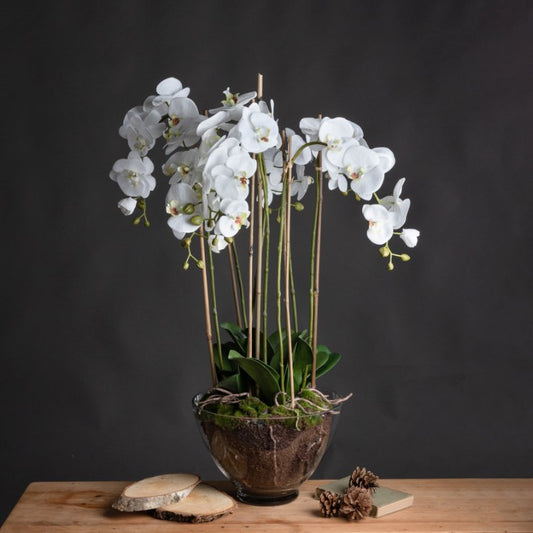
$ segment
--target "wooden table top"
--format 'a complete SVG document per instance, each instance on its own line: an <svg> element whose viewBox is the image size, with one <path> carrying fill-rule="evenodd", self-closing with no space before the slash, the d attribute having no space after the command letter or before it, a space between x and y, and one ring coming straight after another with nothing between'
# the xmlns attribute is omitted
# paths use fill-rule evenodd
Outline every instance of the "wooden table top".
<svg viewBox="0 0 533 533"><path fill-rule="evenodd" d="M381 485L412 493L414 497L414 506L380 518L366 518L361 521L351 522L343 518L324 519L320 514L318 501L312 498L316 487L328 480L311 480L304 483L296 500L286 505L270 507L251 506L240 503L233 513L210 523L192 524L169 522L156 519L145 513L122 513L112 509L111 504L129 482L112 481L94 482L36 482L29 485L1 529L1 533L52 533L98 533L117 532L134 533L176 532L180 533L217 531L231 533L245 533L303 532L307 533L368 532L533 532L533 479L403 479L399 480L381 480ZM220 489L232 492L231 484L224 482L207 482Z"/></svg>

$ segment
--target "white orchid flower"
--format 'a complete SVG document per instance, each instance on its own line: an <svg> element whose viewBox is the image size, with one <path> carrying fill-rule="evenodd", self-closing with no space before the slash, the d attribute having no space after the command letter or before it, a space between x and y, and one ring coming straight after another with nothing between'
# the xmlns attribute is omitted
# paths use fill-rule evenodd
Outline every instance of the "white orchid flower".
<svg viewBox="0 0 533 533"><path fill-rule="evenodd" d="M124 119L123 124L119 129L119 135L123 138L127 139L130 150L139 152L140 156L145 156L152 149L155 144L157 139L162 135L165 129L165 125L160 122L161 118L160 113L155 110L147 112L143 111L139 106L128 111Z"/></svg>
<svg viewBox="0 0 533 533"><path fill-rule="evenodd" d="M180 97L187 97L190 92L190 88L184 88L180 80L172 76L161 81L156 88L157 95L152 99L152 103L155 107L162 103L166 103L168 105L173 98Z"/></svg>
<svg viewBox="0 0 533 533"><path fill-rule="evenodd" d="M301 119L299 125L300 129L306 136L307 142L315 142L319 140L319 130L323 120L328 120L328 118L319 118L307 117Z"/></svg>
<svg viewBox="0 0 533 533"><path fill-rule="evenodd" d="M299 202L302 199L306 193L310 184L314 182L313 178L311 176L305 175L305 165L295 165L296 173L295 171L296 176L292 183L291 187L291 191L292 195L296 195Z"/></svg>
<svg viewBox="0 0 533 533"><path fill-rule="evenodd" d="M218 167L225 165L231 155L241 152L243 148L239 145L239 141L235 138L229 138L223 137L212 146L208 151L203 154L203 160L204 164L202 174L203 185L206 190L209 190L214 187L217 173L213 171ZM202 152L202 147L199 148Z"/></svg>
<svg viewBox="0 0 533 533"><path fill-rule="evenodd" d="M166 197L166 212L171 215L167 222L170 227L178 238L184 238L180 235L195 232L201 225L203 220L201 215L198 211L200 206L200 200L194 189L189 185L185 183L176 183L170 187Z"/></svg>
<svg viewBox="0 0 533 533"><path fill-rule="evenodd" d="M128 197L119 201L117 205L121 212L126 216L127 216L131 215L134 211L137 205L137 200L133 198L129 197Z"/></svg>
<svg viewBox="0 0 533 533"><path fill-rule="evenodd" d="M282 193L283 186L282 183L282 156L281 152L278 148L274 147L264 152L263 158L264 158L265 169L267 174L267 193L266 195L267 205L270 205L273 199L273 195L278 195Z"/></svg>
<svg viewBox="0 0 533 533"><path fill-rule="evenodd" d="M363 200L370 200L373 193L377 191L381 186L384 180L384 173L380 163L380 157L372 150L363 146L351 143L348 147L342 154L342 165L338 174L333 174L332 178L337 178L339 189L345 192L348 183L354 193L358 194Z"/></svg>
<svg viewBox="0 0 533 533"><path fill-rule="evenodd" d="M253 103L248 107L244 107L241 119L230 133L230 136L236 136L240 141L245 150L252 153L261 153L278 144L279 131L277 123L269 114L262 112L259 104Z"/></svg>
<svg viewBox="0 0 533 533"><path fill-rule="evenodd" d="M381 199L381 205L385 206L393 216L393 228L398 229L404 225L405 223L410 206L410 199L401 199L400 196L402 192L403 185L405 182L405 178L401 178L397 183L394 188L392 196L387 196Z"/></svg>
<svg viewBox="0 0 533 533"><path fill-rule="evenodd" d="M219 253L226 248L228 244L224 237L223 236L215 235L212 234L208 236L208 244L210 247L211 251L215 253Z"/></svg>
<svg viewBox="0 0 533 533"><path fill-rule="evenodd" d="M326 144L326 151L339 152L342 150L344 143L353 138L353 128L350 122L341 117L330 119L327 118L322 120L318 133L318 140Z"/></svg>
<svg viewBox="0 0 533 533"><path fill-rule="evenodd" d="M199 123L206 118L199 114L197 107L193 100L185 97L175 97L170 101L168 109L168 127L164 134L167 143L164 153L169 154L179 147L184 145L188 147L194 145L200 138L196 131Z"/></svg>
<svg viewBox="0 0 533 533"><path fill-rule="evenodd" d="M232 150L232 155L229 156L225 164L213 168L212 174L214 174L214 186L217 193L224 199L228 198L236 200L243 200L247 198L249 190L249 181L255 172L257 167L256 161L244 150Z"/></svg>
<svg viewBox="0 0 533 533"><path fill-rule="evenodd" d="M416 246L420 235L420 231L415 229L403 229L402 234L401 232L400 237L405 243L408 247L412 248Z"/></svg>
<svg viewBox="0 0 533 533"><path fill-rule="evenodd" d="M223 92L226 98L220 102L224 105L220 107L209 109L209 112L213 114L198 126L197 134L201 136L206 131L211 128L215 128L230 129L227 123L240 120L244 106L254 99L258 95L255 91L242 94L230 92L229 87Z"/></svg>
<svg viewBox="0 0 533 533"><path fill-rule="evenodd" d="M297 134L290 128L286 128L286 133L287 139L291 138L291 159L296 154L299 149L307 143L301 136ZM294 161L295 164L302 165L306 165L311 161L312 157L311 149L306 146Z"/></svg>
<svg viewBox="0 0 533 533"><path fill-rule="evenodd" d="M185 151L180 151L173 154L162 167L163 172L165 175L170 177L169 184L172 185L181 182L187 183L192 186L201 180L201 170L198 159L199 159L199 150L196 148Z"/></svg>
<svg viewBox="0 0 533 533"><path fill-rule="evenodd" d="M218 220L215 228L215 232L226 237L232 237L236 235L243 225L244 226L248 227L249 224L248 217L250 213L247 202L240 200L234 200L226 199L221 202L221 210L224 214Z"/></svg>
<svg viewBox="0 0 533 533"><path fill-rule="evenodd" d="M363 206L362 210L364 218L369 221L369 226L367 232L367 236L371 242L378 245L382 245L389 241L393 234L393 229L392 216L386 208L377 204L368 205L368 204Z"/></svg>
<svg viewBox="0 0 533 533"><path fill-rule="evenodd" d="M117 182L124 194L131 197L138 197L147 198L152 190L154 190L156 183L155 178L151 175L154 169L152 161L147 157L142 158L137 151L131 151L126 159L117 160L114 164L109 176L112 180Z"/></svg>

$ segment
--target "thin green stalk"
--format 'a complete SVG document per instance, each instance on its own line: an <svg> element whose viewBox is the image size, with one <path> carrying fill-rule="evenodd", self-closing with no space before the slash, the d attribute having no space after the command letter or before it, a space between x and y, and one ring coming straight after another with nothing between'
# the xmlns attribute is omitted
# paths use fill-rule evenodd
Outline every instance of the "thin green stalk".
<svg viewBox="0 0 533 533"><path fill-rule="evenodd" d="M282 265L285 219L286 195L286 163L286 155L285 151L286 143L285 130L282 135L283 171L283 187L281 197L281 204L278 215L279 222L279 226L277 266L277 285L276 289L277 327L279 340L280 358L280 367L281 389L285 393L285 370L282 321L281 298L281 287Z"/></svg>
<svg viewBox="0 0 533 533"><path fill-rule="evenodd" d="M262 313L263 335L263 358L264 362L267 362L268 350L267 352L268 345L267 341L268 335L268 286L269 264L270 242L270 216L268 202L268 184L265 165L263 156L260 159L261 178L264 192L264 204L263 216L264 252L263 294L263 309Z"/></svg>
<svg viewBox="0 0 533 533"><path fill-rule="evenodd" d="M261 301L262 295L263 253L264 230L263 221L263 213L264 207L263 198L264 194L263 181L261 173L261 161L263 157L262 152L257 155L257 195L258 199L257 212L257 223L258 227L257 238L257 249L258 251L256 263L255 292L255 299L254 303L256 316L255 321L256 326L255 331L255 358L260 359L262 350L261 341L261 314L262 308Z"/></svg>
<svg viewBox="0 0 533 533"><path fill-rule="evenodd" d="M254 251L255 213L255 187L256 177L255 175L251 177L250 199L250 215L249 238L248 263L248 335L247 357L251 359L253 350L253 314L254 292L254 272L253 265Z"/></svg>
<svg viewBox="0 0 533 533"><path fill-rule="evenodd" d="M217 344L217 348L219 363L219 368L223 367L220 332L219 325L217 304L216 295L214 263L211 248L212 247L208 246L208 256L210 271L210 285L211 289L212 309L213 318L215 329L215 333Z"/></svg>
<svg viewBox="0 0 533 533"><path fill-rule="evenodd" d="M290 256L289 261L289 271L290 281L291 295L292 307L294 327L295 331L299 331L298 324L297 309L297 305L295 285L293 273L293 269L292 256Z"/></svg>
<svg viewBox="0 0 533 533"><path fill-rule="evenodd" d="M229 266L232 284L232 290L234 299L234 303L236 315L236 321L238 326L242 329L243 325L238 293L237 281L236 276L235 270L235 266L232 247L228 245L228 254Z"/></svg>
<svg viewBox="0 0 533 533"><path fill-rule="evenodd" d="M235 261L235 267L239 289L239 290L243 320L243 324L244 328L247 328L247 320L244 288L241 269L238 254L237 248L234 240L230 245L233 252L233 256Z"/></svg>
<svg viewBox="0 0 533 533"><path fill-rule="evenodd" d="M209 293L206 266L204 235L203 226L200 229L200 241L201 257L203 265L202 272L203 295L204 299L204 314L206 326L206 338L208 346L209 357L212 380L213 387L216 386L217 380L216 367L214 359L212 340L212 334L211 321L209 307Z"/></svg>
<svg viewBox="0 0 533 533"><path fill-rule="evenodd" d="M310 268L309 302L309 343L312 345L315 336L314 327L314 291L315 269L315 262L316 248L318 224L318 220L320 197L319 185L320 175L319 165L318 162L315 177L315 198L314 215L311 245Z"/></svg>
<svg viewBox="0 0 533 533"><path fill-rule="evenodd" d="M311 378L311 388L316 388L317 345L318 329L318 309L319 287L321 248L321 234L322 218L323 190L322 170L321 166L322 160L322 154L320 153L317 160L317 183L316 187L318 192L318 205L316 246L315 269L314 267L313 305L314 309L313 314L313 333L312 352L313 356Z"/></svg>
<svg viewBox="0 0 533 533"><path fill-rule="evenodd" d="M284 257L285 305L285 311L287 335L288 358L289 378L291 405L293 409L295 405L295 395L294 368L292 346L292 332L290 302L290 269L291 243L291 194L292 172L292 161L290 160L292 136L288 138L288 152L289 156L288 171L286 175L286 211L284 227Z"/></svg>

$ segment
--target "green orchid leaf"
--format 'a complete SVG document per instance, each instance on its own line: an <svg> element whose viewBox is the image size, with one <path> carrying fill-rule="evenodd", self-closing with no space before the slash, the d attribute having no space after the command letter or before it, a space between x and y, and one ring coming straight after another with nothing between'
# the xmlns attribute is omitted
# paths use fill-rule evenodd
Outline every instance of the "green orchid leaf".
<svg viewBox="0 0 533 533"><path fill-rule="evenodd" d="M247 338L246 334L246 330L241 329L238 325L228 322L224 322L220 324L221 328L228 332L234 341L245 354L246 352L246 342Z"/></svg>
<svg viewBox="0 0 533 533"><path fill-rule="evenodd" d="M240 373L236 373L222 380L217 383L217 387L223 388L231 392L236 393L241 393L247 391L247 386L246 381Z"/></svg>
<svg viewBox="0 0 533 533"><path fill-rule="evenodd" d="M317 355L316 368L319 369L328 362L331 352L328 348L322 345L318 345L317 348Z"/></svg>
<svg viewBox="0 0 533 533"><path fill-rule="evenodd" d="M306 379L307 368L312 364L313 358L312 349L307 342L300 337L298 337L293 350L293 365L294 383L295 391L299 392L303 383Z"/></svg>
<svg viewBox="0 0 533 533"><path fill-rule="evenodd" d="M254 358L243 357L235 351L230 351L229 358L237 362L241 369L250 376L259 388L259 397L268 403L272 405L275 395L281 390L280 383L280 378L278 373L268 365L262 361Z"/></svg>
<svg viewBox="0 0 533 533"><path fill-rule="evenodd" d="M329 354L328 360L324 364L317 368L316 377L320 377L329 371L340 361L341 355L333 352Z"/></svg>
<svg viewBox="0 0 533 533"><path fill-rule="evenodd" d="M228 359L228 355L231 350L239 350L240 348L238 344L232 341L221 344L222 362L220 360L218 353L218 345L216 344L213 345L213 351L215 360L215 364L218 371L223 372L229 372L237 370L237 367Z"/></svg>

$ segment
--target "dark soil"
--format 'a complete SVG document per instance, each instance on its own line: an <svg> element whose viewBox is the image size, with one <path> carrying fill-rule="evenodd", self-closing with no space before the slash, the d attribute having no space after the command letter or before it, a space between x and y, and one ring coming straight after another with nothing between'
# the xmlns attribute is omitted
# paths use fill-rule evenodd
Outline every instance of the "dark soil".
<svg viewBox="0 0 533 533"><path fill-rule="evenodd" d="M211 420L202 420L202 426L209 444L212 455L231 479L241 485L249 492L266 493L296 489L314 472L326 449L331 425L332 414L326 414L320 424L299 431L271 421L267 424L256 421L242 420L236 429L221 428Z"/></svg>

